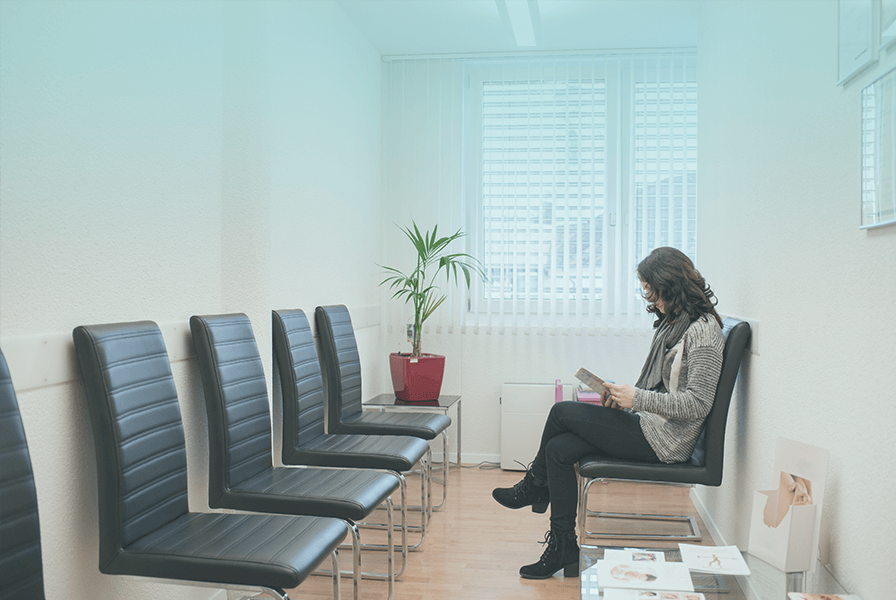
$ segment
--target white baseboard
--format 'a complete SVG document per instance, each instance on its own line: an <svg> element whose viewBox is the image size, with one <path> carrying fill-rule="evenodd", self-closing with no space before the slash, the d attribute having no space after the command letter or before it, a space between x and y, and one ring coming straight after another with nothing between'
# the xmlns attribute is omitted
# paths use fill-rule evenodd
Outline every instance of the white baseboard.
<svg viewBox="0 0 896 600"><path fill-rule="evenodd" d="M696 492L696 488L691 488L690 493L690 497L694 506L697 511L710 535L717 546L728 546L721 532L718 528L699 496ZM748 600L761 600L760 596L749 582L745 591Z"/></svg>
<svg viewBox="0 0 896 600"><path fill-rule="evenodd" d="M724 537L712 518L696 491L696 487L691 487L689 494L692 502L712 538L717 546L725 546L730 545L725 542Z"/></svg>

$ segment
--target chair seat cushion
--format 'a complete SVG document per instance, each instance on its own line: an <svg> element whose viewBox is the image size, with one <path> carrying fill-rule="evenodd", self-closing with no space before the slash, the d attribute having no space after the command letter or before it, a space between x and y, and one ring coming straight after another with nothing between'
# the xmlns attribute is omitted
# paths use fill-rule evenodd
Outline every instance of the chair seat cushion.
<svg viewBox="0 0 896 600"><path fill-rule="evenodd" d="M399 480L393 475L376 471L359 469L331 469L288 467L273 467L226 491L214 504L213 508L229 508L261 512L311 515L356 520L363 519L388 498L399 486Z"/></svg>
<svg viewBox="0 0 896 600"><path fill-rule="evenodd" d="M343 434L397 435L413 436L428 440L433 439L447 429L451 424L451 419L447 415L430 413L364 411L345 416L332 433Z"/></svg>
<svg viewBox="0 0 896 600"><path fill-rule="evenodd" d="M688 462L672 463L652 463L620 458L602 454L594 454L582 458L579 462L579 472L582 477L601 479L621 479L625 480L688 483L716 486L721 482L716 483L704 465L698 463L693 455Z"/></svg>
<svg viewBox="0 0 896 600"><path fill-rule="evenodd" d="M313 517L221 514L217 513L187 513L124 548L109 564L99 566L105 574L122 574L170 579L210 582L233 585L247 585L286 589L297 587L346 537L347 529L343 521Z"/></svg>
<svg viewBox="0 0 896 600"><path fill-rule="evenodd" d="M410 470L429 450L428 441L414 437L378 435L334 435L319 436L303 444L290 453L283 463L337 467L387 469L401 472Z"/></svg>

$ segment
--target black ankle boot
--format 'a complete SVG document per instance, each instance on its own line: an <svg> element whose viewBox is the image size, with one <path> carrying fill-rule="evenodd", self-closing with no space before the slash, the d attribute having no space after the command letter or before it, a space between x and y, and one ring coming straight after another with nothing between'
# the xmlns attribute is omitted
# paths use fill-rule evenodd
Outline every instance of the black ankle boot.
<svg viewBox="0 0 896 600"><path fill-rule="evenodd" d="M552 577L558 570L563 569L564 577L577 577L579 573L579 549L574 531L563 533L552 529L545 534L545 540L539 543L546 544L546 548L538 562L520 568L520 576L529 579L546 579Z"/></svg>
<svg viewBox="0 0 896 600"><path fill-rule="evenodd" d="M549 502L549 493L547 485L536 485L531 467L526 473L523 479L511 488L495 488L492 493L494 499L507 508L516 509L531 505L533 513L545 513Z"/></svg>

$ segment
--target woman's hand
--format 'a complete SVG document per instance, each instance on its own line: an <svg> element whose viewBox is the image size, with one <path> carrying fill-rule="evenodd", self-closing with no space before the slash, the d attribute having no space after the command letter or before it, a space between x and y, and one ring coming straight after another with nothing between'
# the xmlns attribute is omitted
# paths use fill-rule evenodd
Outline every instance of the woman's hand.
<svg viewBox="0 0 896 600"><path fill-rule="evenodd" d="M618 385L607 382L604 383L607 390L603 402L606 407L619 409L632 408L634 400L635 388L629 384Z"/></svg>

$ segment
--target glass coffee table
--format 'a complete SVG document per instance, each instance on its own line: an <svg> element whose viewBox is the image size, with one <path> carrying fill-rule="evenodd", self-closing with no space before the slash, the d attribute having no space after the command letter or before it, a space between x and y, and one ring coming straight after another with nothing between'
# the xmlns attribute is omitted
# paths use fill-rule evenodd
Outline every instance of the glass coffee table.
<svg viewBox="0 0 896 600"><path fill-rule="evenodd" d="M447 415L451 406L456 408L456 420L452 422L456 424L456 454L458 468L461 463L461 395L440 395L437 400L413 402L400 400L394 394L384 393L363 402L362 407L366 410L373 410L389 412L435 412Z"/></svg>
<svg viewBox="0 0 896 600"><path fill-rule="evenodd" d="M741 552L751 572L750 576L739 576L698 573L690 573L696 593L703 593L707 600L787 600L787 592L797 592L843 594L847 593L826 568L819 563L814 572L786 573L745 552ZM597 600L602 598L598 585L596 569L592 567L601 559L607 549L624 549L619 546L600 546L582 545L581 550L581 599L586 600ZM664 548L641 548L651 552L664 552L666 562L682 561L678 546Z"/></svg>
<svg viewBox="0 0 896 600"><path fill-rule="evenodd" d="M454 406L456 413L456 419L452 421L456 428L456 453L458 470L461 465L461 395L440 395L437 400L419 401L405 401L398 398L393 394L385 393L363 402L362 406L364 410L371 410L385 412L434 412L448 415L449 409ZM442 507L446 501L450 460L448 450L448 440L446 431L444 440L443 473L442 479L433 476L433 481L442 485L442 499L440 503L432 508L437 509Z"/></svg>

